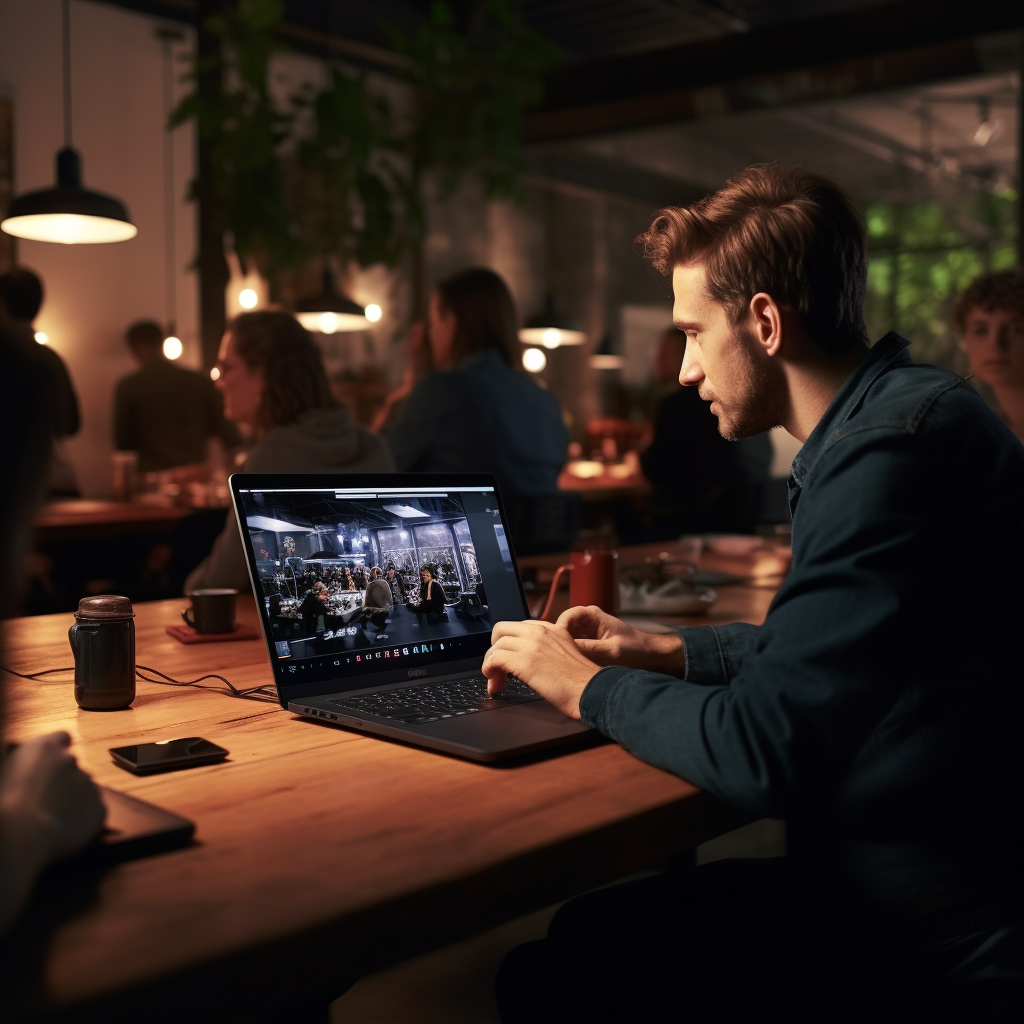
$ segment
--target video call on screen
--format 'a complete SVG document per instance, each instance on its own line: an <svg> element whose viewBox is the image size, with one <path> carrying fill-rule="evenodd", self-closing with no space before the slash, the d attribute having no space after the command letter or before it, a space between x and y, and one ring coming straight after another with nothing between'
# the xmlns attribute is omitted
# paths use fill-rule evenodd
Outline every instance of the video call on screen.
<svg viewBox="0 0 1024 1024"><path fill-rule="evenodd" d="M500 619L521 619L525 613L494 491L483 487L456 491L417 489L359 492L341 490L241 490L239 494L277 662L279 681L285 685L336 676L348 686L371 685L370 673L483 654L494 622Z"/></svg>

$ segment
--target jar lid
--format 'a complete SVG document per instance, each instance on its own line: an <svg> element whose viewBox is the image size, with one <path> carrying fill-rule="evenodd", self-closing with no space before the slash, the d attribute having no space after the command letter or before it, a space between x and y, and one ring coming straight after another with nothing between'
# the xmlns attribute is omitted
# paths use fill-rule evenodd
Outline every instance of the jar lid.
<svg viewBox="0 0 1024 1024"><path fill-rule="evenodd" d="M126 620L134 617L131 601L128 597L116 595L97 595L81 599L75 617L80 620Z"/></svg>

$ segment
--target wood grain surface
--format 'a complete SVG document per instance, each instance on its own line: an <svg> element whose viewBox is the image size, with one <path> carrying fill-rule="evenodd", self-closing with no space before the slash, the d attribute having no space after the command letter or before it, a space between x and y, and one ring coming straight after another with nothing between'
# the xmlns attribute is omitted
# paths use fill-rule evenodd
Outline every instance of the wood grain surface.
<svg viewBox="0 0 1024 1024"><path fill-rule="evenodd" d="M353 976L400 961L664 859L747 821L747 817L611 744L500 766L485 766L297 718L277 705L141 682L133 708L115 712L84 712L75 705L70 672L39 682L6 678L10 738L21 740L59 728L72 734L78 759L97 781L153 802L196 821L196 842L189 848L95 872L63 868L44 878L32 903L0 949L0 1020L94 1019L120 1013L144 1014L147 1021L256 1019L310 996L336 996ZM137 661L182 679L216 671L241 688L273 682L263 641L184 646L164 632L187 602L181 599L137 605ZM223 763L139 779L114 766L106 750L114 745L197 734L228 748L231 756ZM66 635L70 614L12 620L3 629L7 665L21 673L73 664ZM750 585L723 588L713 617L678 621L762 621L783 564L771 550L743 559L705 559L706 566L762 575ZM240 620L255 624L255 607L250 600L240 605Z"/></svg>

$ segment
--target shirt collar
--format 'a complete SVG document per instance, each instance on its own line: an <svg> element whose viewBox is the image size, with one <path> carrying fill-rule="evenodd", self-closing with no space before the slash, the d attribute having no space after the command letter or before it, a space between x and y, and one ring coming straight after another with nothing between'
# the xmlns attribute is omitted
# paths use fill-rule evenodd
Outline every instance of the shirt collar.
<svg viewBox="0 0 1024 1024"><path fill-rule="evenodd" d="M908 364L912 361L906 350L911 342L894 332L890 332L873 346L841 386L793 462L791 474L797 485L801 484L807 472L816 460L828 440L857 408L866 393L876 380L894 365Z"/></svg>

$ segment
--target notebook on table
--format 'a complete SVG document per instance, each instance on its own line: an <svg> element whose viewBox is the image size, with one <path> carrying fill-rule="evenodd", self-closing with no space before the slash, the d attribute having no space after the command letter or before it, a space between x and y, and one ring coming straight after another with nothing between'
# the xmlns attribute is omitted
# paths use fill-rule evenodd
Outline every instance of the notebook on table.
<svg viewBox="0 0 1024 1024"><path fill-rule="evenodd" d="M495 480L484 474L394 474L348 475L234 474L230 481L233 504L242 537L280 702L297 715L481 761L489 761L583 740L592 734L586 726L565 716L518 680L511 679L501 697L489 698L481 668L494 622L528 618L528 610Z"/></svg>

